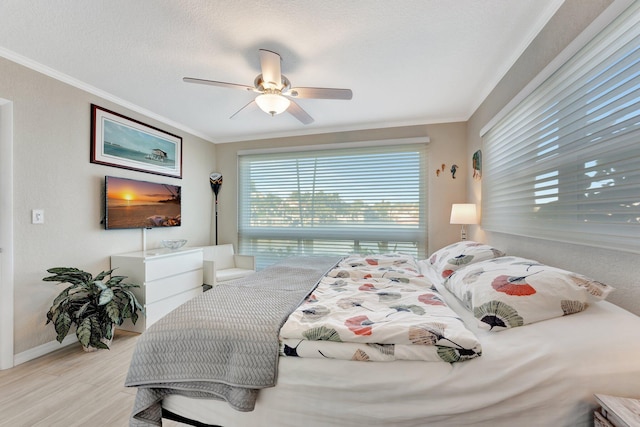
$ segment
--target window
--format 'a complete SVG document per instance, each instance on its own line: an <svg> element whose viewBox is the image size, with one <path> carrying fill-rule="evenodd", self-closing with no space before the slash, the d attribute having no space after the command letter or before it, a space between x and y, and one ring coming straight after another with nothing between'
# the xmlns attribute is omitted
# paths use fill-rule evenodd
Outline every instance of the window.
<svg viewBox="0 0 640 427"><path fill-rule="evenodd" d="M493 127L484 137L485 171L483 179L483 227L487 230L630 251L640 253L640 25L640 3L636 2L616 20L561 67Z"/></svg>
<svg viewBox="0 0 640 427"><path fill-rule="evenodd" d="M255 255L257 266L262 267L287 256L300 255L317 255L400 251L424 257L426 242L426 144L408 144L374 145L366 147L315 149L307 151L251 153L239 154L239 245L241 251Z"/></svg>

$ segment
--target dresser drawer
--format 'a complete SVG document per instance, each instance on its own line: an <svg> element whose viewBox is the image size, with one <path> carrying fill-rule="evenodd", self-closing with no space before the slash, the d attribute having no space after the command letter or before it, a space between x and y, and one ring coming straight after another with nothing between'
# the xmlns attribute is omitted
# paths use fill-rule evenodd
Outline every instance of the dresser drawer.
<svg viewBox="0 0 640 427"><path fill-rule="evenodd" d="M169 256L159 256L149 257L144 260L145 268L145 280L147 283L158 279L176 275L181 273L198 269L202 269L203 260L201 251L194 251L196 252L174 253Z"/></svg>
<svg viewBox="0 0 640 427"><path fill-rule="evenodd" d="M186 248L174 251L163 249L148 251L142 251L116 255L111 256L111 267L117 269L116 274L129 277L130 282L142 285L132 289L138 300L145 308L146 316L141 315L135 325L128 318L119 329L141 332L180 305L192 298L202 293L203 275L203 252L201 248Z"/></svg>
<svg viewBox="0 0 640 427"><path fill-rule="evenodd" d="M145 284L145 301L147 305L155 302L190 290L197 289L201 292L203 280L203 273L201 269L191 271L173 276L162 278Z"/></svg>

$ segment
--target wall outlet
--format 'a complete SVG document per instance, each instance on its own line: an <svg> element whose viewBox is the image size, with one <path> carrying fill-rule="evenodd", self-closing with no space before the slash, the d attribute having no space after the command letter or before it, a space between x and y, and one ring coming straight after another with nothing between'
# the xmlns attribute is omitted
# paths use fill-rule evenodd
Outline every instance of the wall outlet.
<svg viewBox="0 0 640 427"><path fill-rule="evenodd" d="M32 212L32 224L44 224L44 210L40 209L33 209Z"/></svg>

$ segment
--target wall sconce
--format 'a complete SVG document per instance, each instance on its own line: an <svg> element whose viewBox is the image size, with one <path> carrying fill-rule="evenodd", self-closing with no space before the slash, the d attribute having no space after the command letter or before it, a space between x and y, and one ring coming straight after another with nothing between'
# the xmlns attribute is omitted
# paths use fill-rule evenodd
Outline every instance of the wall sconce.
<svg viewBox="0 0 640 427"><path fill-rule="evenodd" d="M476 204L453 204L451 209L450 224L462 224L461 233L461 240L466 240L467 237L466 232L465 225L472 224L478 224L476 208Z"/></svg>

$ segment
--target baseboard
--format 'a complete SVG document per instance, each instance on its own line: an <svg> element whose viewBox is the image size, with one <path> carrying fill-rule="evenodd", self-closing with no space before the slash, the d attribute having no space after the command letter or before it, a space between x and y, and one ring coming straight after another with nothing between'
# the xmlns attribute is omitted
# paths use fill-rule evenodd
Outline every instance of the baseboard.
<svg viewBox="0 0 640 427"><path fill-rule="evenodd" d="M61 344L57 341L52 341L38 346L23 352L14 355L14 366L16 366L29 361L45 355L61 348L79 342L75 334L70 334L65 337Z"/></svg>

